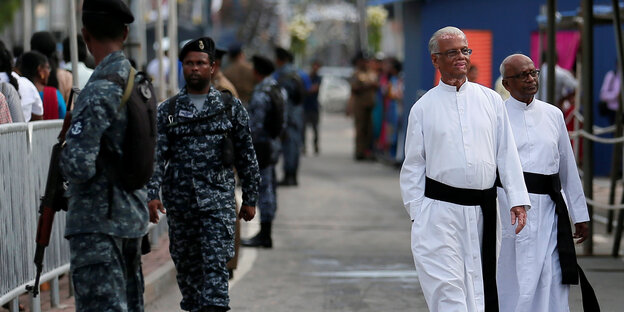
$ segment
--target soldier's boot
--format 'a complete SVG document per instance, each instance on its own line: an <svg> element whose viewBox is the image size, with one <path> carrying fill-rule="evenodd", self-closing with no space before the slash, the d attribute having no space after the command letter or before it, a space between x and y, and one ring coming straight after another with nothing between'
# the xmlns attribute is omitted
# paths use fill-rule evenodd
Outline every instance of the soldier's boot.
<svg viewBox="0 0 624 312"><path fill-rule="evenodd" d="M279 186L292 186L296 185L296 178L295 178L293 173L289 172L287 172L284 177L283 180L278 183Z"/></svg>
<svg viewBox="0 0 624 312"><path fill-rule="evenodd" d="M255 247L272 248L272 241L271 234L272 222L261 222L261 228L258 234L253 237L249 239L241 239L241 246L251 247Z"/></svg>

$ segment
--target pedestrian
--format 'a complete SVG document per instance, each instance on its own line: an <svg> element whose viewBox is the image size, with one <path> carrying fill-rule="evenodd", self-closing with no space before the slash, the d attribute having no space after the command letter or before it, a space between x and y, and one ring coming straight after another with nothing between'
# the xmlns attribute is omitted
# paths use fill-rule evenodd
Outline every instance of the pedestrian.
<svg viewBox="0 0 624 312"><path fill-rule="evenodd" d="M80 89L83 89L90 77L94 70L90 68L84 63L87 61L88 54L87 53L87 48L81 35L77 35L77 54L78 58L77 67L78 84L77 84ZM70 43L69 36L63 40L63 58L65 62L65 67L63 68L72 73L72 65L70 53Z"/></svg>
<svg viewBox="0 0 624 312"><path fill-rule="evenodd" d="M32 50L39 52L46 56L48 59L50 70L49 86L56 88L60 91L65 101L69 99L70 92L73 84L73 76L66 70L59 67L59 58L57 50L57 42L53 35L47 31L41 31L33 34L30 41Z"/></svg>
<svg viewBox="0 0 624 312"><path fill-rule="evenodd" d="M228 51L228 55L230 63L228 67L223 72L224 76L231 81L239 93L240 99L244 105L247 105L250 99L255 84L253 78L253 72L252 65L247 61L241 45L236 43L229 47Z"/></svg>
<svg viewBox="0 0 624 312"><path fill-rule="evenodd" d="M312 141L315 155L319 155L319 133L318 128L320 116L320 107L318 99L319 91L322 79L322 78L319 74L319 70L323 64L318 60L314 60L311 65L311 69L309 75L311 85L306 95L304 103L304 123L302 140L303 152L305 155L306 151L306 134L308 126L312 128L313 136Z"/></svg>
<svg viewBox="0 0 624 312"><path fill-rule="evenodd" d="M600 91L599 113L602 115L607 116L612 125L615 121L615 114L617 111L620 104L621 92L621 74L619 70L609 70L605 75ZM616 61L616 69L617 67L617 63Z"/></svg>
<svg viewBox="0 0 624 312"><path fill-rule="evenodd" d="M583 190L562 112L554 106L534 98L539 87L538 79L540 72L529 57L521 54L513 54L504 59L500 67L504 87L510 92L511 96L505 103L511 127L524 173L525 180L531 202L531 208L527 213L527 227L516 236L513 229L507 222L502 222L502 236L500 254L498 262L498 285L501 311L569 311L568 302L569 285L578 283L578 274L573 238L578 238L577 243L582 243L588 236L588 226L589 216ZM509 220L509 200L503 189L498 187L501 221ZM575 231L572 235L567 208L575 226ZM565 203L561 193L562 189L566 198Z"/></svg>
<svg viewBox="0 0 624 312"><path fill-rule="evenodd" d="M522 231L526 221L526 209L531 205L524 183L519 159L507 115L500 96L492 90L466 80L471 54L465 34L459 29L449 26L435 32L429 42L430 57L435 68L440 71L441 80L415 103L410 112L405 147L406 158L400 173L400 183L403 201L412 221L411 246L417 274L430 311L498 311L496 280L496 190L494 185L497 168L509 198L511 218L503 222L516 225L515 233Z"/></svg>
<svg viewBox="0 0 624 312"><path fill-rule="evenodd" d="M221 69L222 61L223 56L228 52L224 49L216 46L215 51L215 60L213 68L213 73L211 78L211 82L216 89L220 91L228 90L234 97L239 98L239 95L236 88L232 83L223 73Z"/></svg>
<svg viewBox="0 0 624 312"><path fill-rule="evenodd" d="M13 122L11 116L9 105L6 100L3 94L1 92L0 95L0 124L11 123Z"/></svg>
<svg viewBox="0 0 624 312"><path fill-rule="evenodd" d="M1 40L0 42L0 82L9 83L18 91L21 103L21 109L23 116L22 120L26 122L33 120L43 120L43 103L37 89L29 79L19 75L14 70L13 61L13 57Z"/></svg>
<svg viewBox="0 0 624 312"><path fill-rule="evenodd" d="M298 173L300 156L302 141L301 135L304 121L303 110L303 101L307 89L303 81L296 68L292 63L294 56L287 50L278 46L275 50L275 60L276 70L273 76L280 86L287 91L287 95L286 110L287 114L286 129L282 141L283 169L283 179L277 184L285 186L298 186Z"/></svg>
<svg viewBox="0 0 624 312"><path fill-rule="evenodd" d="M563 110L565 100L571 95L576 92L579 84L575 77L569 70L565 69L558 65L558 55L555 53L555 76L554 101L552 104ZM536 98L542 101L547 101L548 97L547 83L548 79L548 65L546 61L546 52L543 52L541 56L542 64L539 79L539 84L544 87L539 89Z"/></svg>
<svg viewBox="0 0 624 312"><path fill-rule="evenodd" d="M239 100L226 93L219 92L210 84L215 58L215 44L211 38L201 37L187 43L180 52L179 57L182 63L186 86L175 96L166 100L158 107L158 134L154 174L148 186L150 221L158 222L158 210L164 213L166 208L170 242L170 252L177 271L177 281L182 294L181 309L189 311L229 311L228 272L226 264L234 255L234 237L236 214L234 193L235 189L234 168L240 178L243 194L243 201L238 217L248 221L254 217L258 196L259 172L249 127L249 116ZM159 194L162 185L162 203Z"/></svg>
<svg viewBox="0 0 624 312"><path fill-rule="evenodd" d="M106 139L109 148L115 151L122 151L128 120L127 114L118 112L131 67L122 49L129 32L128 24L135 20L131 12L123 0L84 0L82 10L82 35L89 50L94 57L97 67L75 103L70 127L67 133L66 142L60 161L64 176L69 182L69 197L65 236L69 239L71 276L73 281L77 311L143 311L143 278L141 270L141 239L147 233L148 213L144 189L128 191L106 174L118 166L117 162L97 157L101 150L101 141Z"/></svg>
<svg viewBox="0 0 624 312"><path fill-rule="evenodd" d="M65 117L66 109L66 103L61 93L58 89L48 85L49 79L51 75L51 68L48 59L42 54L36 51L30 51L25 53L20 57L19 66L20 71L24 77L28 78L35 86L43 102L43 120L58 119L62 119Z"/></svg>
<svg viewBox="0 0 624 312"><path fill-rule="evenodd" d="M242 240L242 246L272 248L272 225L277 208L275 172L275 165L277 161L275 154L275 147L279 140L277 136L272 136L267 126L271 121L272 106L281 104L274 102L281 101L282 107L285 102L285 92L271 75L275 69L273 63L266 57L255 55L252 58L255 81L257 82L247 109L249 113L251 131L260 170L261 180L259 188L259 204L261 227L259 232L251 238ZM281 129L285 128L282 121Z"/></svg>
<svg viewBox="0 0 624 312"><path fill-rule="evenodd" d="M351 97L352 109L354 117L355 129L355 160L370 160L374 157L372 153L373 135L373 119L372 115L376 102L377 93L379 89L379 85L377 73L374 69L370 68L368 58L363 52L359 52L353 59L354 72L351 81Z"/></svg>
<svg viewBox="0 0 624 312"><path fill-rule="evenodd" d="M24 122L24 118L21 105L21 100L18 93L12 84L4 82L0 82L0 92L4 95L8 105L10 114L13 122Z"/></svg>

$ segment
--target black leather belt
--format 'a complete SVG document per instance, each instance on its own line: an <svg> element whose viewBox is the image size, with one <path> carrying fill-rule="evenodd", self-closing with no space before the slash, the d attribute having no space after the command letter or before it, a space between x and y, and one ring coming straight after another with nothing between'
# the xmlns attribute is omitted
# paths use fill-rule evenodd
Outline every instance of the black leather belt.
<svg viewBox="0 0 624 312"><path fill-rule="evenodd" d="M499 312L496 279L496 229L497 223L496 198L497 194L495 185L491 189L482 190L466 189L453 187L426 177L425 192L425 196L431 199L448 202L460 205L473 206L480 206L483 214L483 230L481 256L484 289L485 307L486 312Z"/></svg>
<svg viewBox="0 0 624 312"><path fill-rule="evenodd" d="M559 260L562 273L562 284L579 284L579 276L583 301L584 311L600 311L599 305L593 289L577 262L571 226L567 207L561 192L561 184L559 174L546 175L528 172L524 172L524 178L528 193L548 195L555 204L555 212L557 216L557 248L559 255ZM501 186L500 178L497 175L496 186Z"/></svg>

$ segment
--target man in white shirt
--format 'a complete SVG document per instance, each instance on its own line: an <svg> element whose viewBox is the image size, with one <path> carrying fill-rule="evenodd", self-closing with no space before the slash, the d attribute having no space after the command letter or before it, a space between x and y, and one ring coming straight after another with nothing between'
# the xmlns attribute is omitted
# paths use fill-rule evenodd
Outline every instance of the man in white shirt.
<svg viewBox="0 0 624 312"><path fill-rule="evenodd" d="M530 204L511 130L501 97L491 89L467 81L466 77L471 55L465 34L455 27L446 27L436 31L428 43L433 65L442 74L439 85L430 90L416 102L410 112L405 149L406 157L401 171L400 182L404 205L413 221L411 247L420 283L430 311L498 311L496 280L496 192L494 185L497 167L511 203L510 218L505 222L516 226L517 233L525 226L527 208Z"/></svg>
<svg viewBox="0 0 624 312"><path fill-rule="evenodd" d="M534 98L539 86L538 78L540 74L529 57L521 54L513 54L504 59L500 67L504 87L510 92L511 96L505 103L522 166L532 208L527 214L527 227L515 236L513 228L503 222L501 249L498 264L498 284L501 311L568 311L569 284L578 284L578 274L573 238L579 238L578 244L587 238L589 217L583 190L562 112L554 106ZM510 203L502 188L498 188L501 220L508 220ZM566 204L561 193L563 188L571 218L575 225L575 234L571 232ZM587 302L585 292L582 299ZM586 281L582 275L581 284Z"/></svg>
<svg viewBox="0 0 624 312"><path fill-rule="evenodd" d="M575 92L578 87L578 82L572 73L556 64L555 65L555 79L554 100L553 104L561 109L563 107L563 103L566 97ZM548 65L545 61L547 56L543 52L542 57L543 62L539 78L539 82L542 87L535 96L542 101L546 101L548 97L548 90L546 89L548 78L547 74L548 70ZM556 55L555 64L557 61L557 55Z"/></svg>

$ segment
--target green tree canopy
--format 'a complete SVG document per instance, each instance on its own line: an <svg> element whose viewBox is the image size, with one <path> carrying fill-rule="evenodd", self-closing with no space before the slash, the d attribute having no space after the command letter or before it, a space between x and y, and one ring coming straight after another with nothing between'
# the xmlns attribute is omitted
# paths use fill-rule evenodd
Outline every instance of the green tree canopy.
<svg viewBox="0 0 624 312"><path fill-rule="evenodd" d="M20 0L0 0L0 31L4 30L4 29L8 24L12 23L14 16L15 12L19 9L20 5Z"/></svg>

